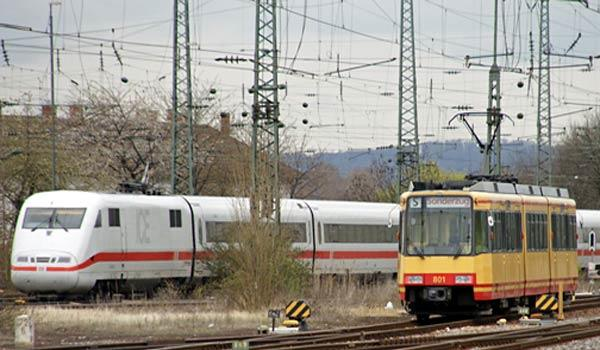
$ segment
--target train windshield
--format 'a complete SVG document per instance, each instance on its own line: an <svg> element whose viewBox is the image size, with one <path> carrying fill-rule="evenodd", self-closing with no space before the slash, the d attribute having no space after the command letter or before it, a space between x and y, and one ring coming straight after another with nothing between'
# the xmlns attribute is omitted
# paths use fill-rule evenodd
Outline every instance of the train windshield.
<svg viewBox="0 0 600 350"><path fill-rule="evenodd" d="M52 228L69 230L67 229L79 229L81 226L85 212L85 208L27 208L23 224L23 228L30 229L33 231L37 229L45 229Z"/></svg>
<svg viewBox="0 0 600 350"><path fill-rule="evenodd" d="M447 197L433 196L431 197L412 197L408 199L407 212L405 223L405 254L410 255L427 256L425 255L448 255L452 256L471 255L472 251L472 214L471 199L467 197Z"/></svg>

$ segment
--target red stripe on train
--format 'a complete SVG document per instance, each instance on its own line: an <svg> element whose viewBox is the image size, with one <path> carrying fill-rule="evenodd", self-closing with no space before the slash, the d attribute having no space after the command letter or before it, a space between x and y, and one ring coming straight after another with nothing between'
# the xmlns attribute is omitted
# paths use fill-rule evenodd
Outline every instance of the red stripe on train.
<svg viewBox="0 0 600 350"><path fill-rule="evenodd" d="M166 251L164 252L104 252L96 254L82 263L74 266L45 266L45 271L54 272L70 272L84 269L94 264L102 262L147 262L192 260L192 252L174 252ZM395 251L315 251L315 259L397 259L399 254ZM12 265L10 270L17 271L37 271L37 266L16 266ZM195 254L196 259L203 260L209 259L213 253L206 251L200 251ZM312 259L312 251L303 251L297 256L302 259Z"/></svg>

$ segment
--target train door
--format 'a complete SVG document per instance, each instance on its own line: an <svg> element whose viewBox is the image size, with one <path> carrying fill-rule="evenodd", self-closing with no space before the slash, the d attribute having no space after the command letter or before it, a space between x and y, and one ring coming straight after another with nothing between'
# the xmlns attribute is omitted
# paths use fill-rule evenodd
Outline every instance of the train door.
<svg viewBox="0 0 600 350"><path fill-rule="evenodd" d="M565 263L562 259L562 255L558 243L561 235L565 235L561 227L561 217L559 209L551 202L549 202L548 209L548 249L549 255L550 277L550 291L558 291L557 279L560 279L562 267L559 265L559 261L564 264Z"/></svg>
<svg viewBox="0 0 600 350"><path fill-rule="evenodd" d="M505 217L504 213L494 208L495 202L492 202L492 206L488 220L490 235L492 253L492 278L495 284L493 292L502 295L507 284L507 268L506 235L504 230L505 224Z"/></svg>
<svg viewBox="0 0 600 350"><path fill-rule="evenodd" d="M525 295L537 295L547 293L549 288L550 278L550 270L548 245L547 212L548 208L546 199L530 197L525 197L524 213L525 241L524 253L525 257Z"/></svg>
<svg viewBox="0 0 600 350"><path fill-rule="evenodd" d="M210 249L212 246L207 241L207 225L206 216L196 217L197 244L194 262L194 277L209 277L210 272L206 263L207 260L210 259L211 254Z"/></svg>
<svg viewBox="0 0 600 350"><path fill-rule="evenodd" d="M310 218L307 227L308 240L309 244L307 248L308 254L304 254L310 256L310 263L309 265L312 273L315 274L315 267L317 247L317 223L315 218L315 214L311 206L306 202L304 202L310 214Z"/></svg>
<svg viewBox="0 0 600 350"><path fill-rule="evenodd" d="M127 220L126 209L122 208L118 210L119 219L120 223L119 227L121 239L121 244L120 279L122 280L126 280L128 276L127 275L127 271L129 270L126 265L128 249L127 240Z"/></svg>
<svg viewBox="0 0 600 350"><path fill-rule="evenodd" d="M522 262L521 267L522 267L521 271L522 275L521 275L523 283L523 295L527 295L527 255L526 224L526 216L525 203L521 195L521 207L519 213L521 218L520 223L520 236L522 252L521 255Z"/></svg>

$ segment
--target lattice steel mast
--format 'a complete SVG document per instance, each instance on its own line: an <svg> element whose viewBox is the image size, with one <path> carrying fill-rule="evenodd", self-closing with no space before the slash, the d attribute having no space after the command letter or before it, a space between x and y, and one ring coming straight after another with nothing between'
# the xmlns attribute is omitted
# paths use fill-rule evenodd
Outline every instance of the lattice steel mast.
<svg viewBox="0 0 600 350"><path fill-rule="evenodd" d="M174 0L173 53L172 110L172 153L171 176L171 189L173 194L194 194L193 120L192 107L192 90L190 44L189 21L189 11L188 0Z"/></svg>
<svg viewBox="0 0 600 350"><path fill-rule="evenodd" d="M400 33L399 88L398 135L397 157L398 177L398 196L400 196L402 189L406 189L410 181L419 179L419 148L416 86L417 88L415 60L414 33L414 21L413 0L402 0L401 5Z"/></svg>
<svg viewBox="0 0 600 350"><path fill-rule="evenodd" d="M253 94L252 127L252 186L251 207L253 216L272 220L278 225L280 221L279 149L279 126L280 128L278 93L279 86L277 77L278 61L276 8L277 4L276 0L256 0L256 17L254 67L254 84L251 90Z"/></svg>
<svg viewBox="0 0 600 350"><path fill-rule="evenodd" d="M538 86L538 102L537 125L537 169L536 178L538 185L551 185L552 181L552 130L551 125L550 70L550 40L549 17L549 0L540 0L539 5L540 9L539 26L539 62L538 73L539 77Z"/></svg>

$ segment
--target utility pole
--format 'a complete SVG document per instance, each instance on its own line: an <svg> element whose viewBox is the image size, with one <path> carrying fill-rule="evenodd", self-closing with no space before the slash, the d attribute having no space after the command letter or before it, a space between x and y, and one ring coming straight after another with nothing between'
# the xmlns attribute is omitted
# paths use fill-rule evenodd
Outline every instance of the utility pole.
<svg viewBox="0 0 600 350"><path fill-rule="evenodd" d="M191 62L190 47L189 18L189 9L188 0L174 0L173 52L172 109L172 153L171 176L171 190L173 194L183 194L194 195L194 189L193 125L192 100Z"/></svg>
<svg viewBox="0 0 600 350"><path fill-rule="evenodd" d="M51 129L52 137L51 135L52 143L51 167L52 189L55 190L58 188L57 183L57 140L56 117L55 92L54 62L54 47L53 16L53 5L59 5L59 2L50 2L49 7L50 17L49 15L50 47L50 84L51 106Z"/></svg>
<svg viewBox="0 0 600 350"><path fill-rule="evenodd" d="M413 0L402 0L401 5L400 34L399 85L398 132L397 161L398 181L398 201L402 190L407 188L410 181L415 180L419 180L420 176L419 171L419 147L416 88L417 86L415 60L414 35L414 21Z"/></svg>
<svg viewBox="0 0 600 350"><path fill-rule="evenodd" d="M286 87L278 85L278 61L276 8L277 4L276 0L256 0L256 15L254 65L254 84L251 90L253 94L252 122L252 161L251 165L252 181L251 210L253 217L266 219L274 222L278 232L280 219L279 151L279 129L281 125L279 118L278 90Z"/></svg>
<svg viewBox="0 0 600 350"><path fill-rule="evenodd" d="M487 128L487 146L485 150L485 157L484 161L483 174L494 175L500 175L501 171L501 124L502 118L501 113L500 73L500 69L497 63L497 45L498 23L498 0L494 1L494 27L493 50L493 62L489 72L488 101L487 116L486 120Z"/></svg>
<svg viewBox="0 0 600 350"><path fill-rule="evenodd" d="M537 130L537 166L536 179L538 185L551 185L552 181L552 144L551 109L550 86L551 82L550 77L550 45L549 14L549 0L540 0L539 5L540 10L539 23L539 62L538 73L539 77L538 86L538 97Z"/></svg>

